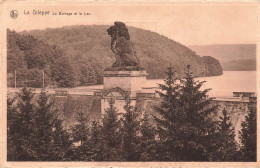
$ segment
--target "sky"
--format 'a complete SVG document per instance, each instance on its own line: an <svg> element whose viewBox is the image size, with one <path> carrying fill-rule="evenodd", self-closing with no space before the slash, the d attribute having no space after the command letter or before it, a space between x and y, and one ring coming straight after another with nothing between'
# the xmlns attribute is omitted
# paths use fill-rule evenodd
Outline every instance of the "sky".
<svg viewBox="0 0 260 168"><path fill-rule="evenodd" d="M4 7L4 27L17 31L52 28L74 25L90 25L94 24L109 25L113 25L113 21L120 21L125 22L127 26L132 26L152 31L168 37L185 45L199 45L222 44L257 44L257 35L258 5L254 3L193 3L133 3L86 3L35 3L5 2ZM18 16L15 20L10 17L10 11L18 10ZM33 14L33 11L49 11L49 15L43 15ZM69 15L59 15L59 12L77 13L77 15L67 16ZM79 15L79 12L83 13L89 13L92 15ZM57 16L52 14L57 12ZM31 14L24 14L29 12Z"/></svg>

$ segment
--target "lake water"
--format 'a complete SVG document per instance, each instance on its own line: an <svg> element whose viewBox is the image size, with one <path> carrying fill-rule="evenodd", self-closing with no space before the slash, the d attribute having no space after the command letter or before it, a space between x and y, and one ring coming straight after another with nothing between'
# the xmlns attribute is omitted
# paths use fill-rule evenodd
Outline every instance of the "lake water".
<svg viewBox="0 0 260 168"><path fill-rule="evenodd" d="M209 88L213 89L209 92L209 96L214 97L231 97L233 96L233 92L256 92L256 71L225 71L224 70L223 75L219 76L206 77L202 77L196 78L200 81L207 81L202 87L202 89L206 89ZM159 83L160 84L164 83L165 82L161 79L150 79L142 86L145 87L157 87ZM74 88L77 89L81 90L88 89L103 89L103 85L95 85L91 86L86 86Z"/></svg>
<svg viewBox="0 0 260 168"><path fill-rule="evenodd" d="M234 92L256 92L256 71L225 71L224 70L223 75L219 76L206 77L202 77L196 78L200 81L207 81L202 87L202 89L206 89L209 88L213 89L209 92L209 96L220 97L232 96L233 91ZM157 83L163 83L163 80L154 79L152 80L148 80L146 86L154 87L157 86Z"/></svg>

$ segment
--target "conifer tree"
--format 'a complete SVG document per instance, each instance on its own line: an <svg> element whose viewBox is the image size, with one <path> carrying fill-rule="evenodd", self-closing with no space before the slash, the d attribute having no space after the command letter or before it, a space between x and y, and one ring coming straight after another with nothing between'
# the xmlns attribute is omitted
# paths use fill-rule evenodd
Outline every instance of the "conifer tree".
<svg viewBox="0 0 260 168"><path fill-rule="evenodd" d="M37 103L35 103L33 90L31 89L24 88L17 94L18 100L17 108L12 107L13 100L8 100L9 125L8 128L8 140L10 148L8 146L9 155L11 151L12 155L7 158L14 161L58 161L64 160L66 153L70 147L71 143L69 135L66 130L63 129L62 124L62 120L58 118L56 110L51 110L53 103L49 98L44 90L40 93Z"/></svg>
<svg viewBox="0 0 260 168"><path fill-rule="evenodd" d="M182 157L181 160L188 161L208 161L210 158L210 150L211 146L210 141L211 136L215 133L216 126L212 119L209 115L216 109L216 106L211 106L212 99L206 97L210 89L200 90L204 82L196 81L190 71L190 67L188 64L186 74L184 78L180 80L180 104L179 104L181 108L179 112L178 119L180 122L179 128L180 134L177 136L182 139L183 148L182 149L183 153L180 156Z"/></svg>
<svg viewBox="0 0 260 168"><path fill-rule="evenodd" d="M242 127L241 131L239 132L240 134L240 140L242 144L242 146L240 150L242 154L242 157L243 161L256 161L257 157L256 152L256 107L252 105L249 108L249 112L247 116L245 117L245 121L243 121L241 125Z"/></svg>
<svg viewBox="0 0 260 168"><path fill-rule="evenodd" d="M118 118L118 111L114 106L114 100L111 98L109 101L109 106L106 110L105 108L105 113L102 119L102 147L103 145L102 156L103 160L108 161L118 161L122 159L121 152L120 153L121 147L121 143L120 126L120 122Z"/></svg>
<svg viewBox="0 0 260 168"><path fill-rule="evenodd" d="M72 127L72 133L73 141L76 142L80 142L80 146L78 147L77 148L76 152L78 156L79 160L89 160L89 152L90 152L88 148L88 142L90 134L90 131L88 127L88 116L83 113L84 112L79 112L76 118L77 124Z"/></svg>
<svg viewBox="0 0 260 168"><path fill-rule="evenodd" d="M99 123L99 121L98 123L95 119L92 121L91 130L90 142L91 156L91 160L97 161L101 161L102 159L102 154L101 156L102 150L102 142L101 131L101 127Z"/></svg>
<svg viewBox="0 0 260 168"><path fill-rule="evenodd" d="M33 147L33 143L35 139L34 132L34 122L35 110L35 106L33 103L34 94L32 89L23 88L17 95L18 96L17 113L16 127L14 128L15 132L15 136L16 140L15 140L14 144L16 147L16 160L23 161L31 161L36 160L36 156L35 155L36 151Z"/></svg>
<svg viewBox="0 0 260 168"><path fill-rule="evenodd" d="M140 124L138 120L139 113L138 115L137 110L133 105L132 107L131 102L129 99L124 107L124 108L126 111L127 112L123 114L122 121L122 133L123 139L122 152L125 160L128 161L136 161L140 158L138 148L139 140L138 133L140 125Z"/></svg>
<svg viewBox="0 0 260 168"><path fill-rule="evenodd" d="M156 124L157 122L157 127L160 140L160 146L158 149L159 156L162 157L157 159L169 161L170 160L178 160L178 150L179 152L177 139L178 121L178 112L180 107L178 99L179 99L179 87L176 83L176 79L174 76L173 66L172 68L171 65L166 73L168 77L167 78L164 82L166 83L164 84L160 84L159 87L162 91L158 91L157 93L159 94L162 99L160 106L155 108L158 114L155 118Z"/></svg>
<svg viewBox="0 0 260 168"><path fill-rule="evenodd" d="M149 117L148 113L145 110L143 117L141 121L140 130L141 134L141 142L139 147L140 149L140 160L143 161L152 161L156 160L156 154L157 156L156 149L155 132L155 128L150 124Z"/></svg>
<svg viewBox="0 0 260 168"><path fill-rule="evenodd" d="M58 116L58 110L52 110L54 102L50 100L50 98L44 90L42 90L37 101L36 112L34 117L35 119L34 126L33 141L33 145L35 153L35 159L41 161L58 161L65 160L66 154L71 145L70 137L66 130L62 126L62 120Z"/></svg>
<svg viewBox="0 0 260 168"><path fill-rule="evenodd" d="M35 138L34 139L34 145L36 152L35 154L37 155L37 160L44 161L52 160L54 152L53 149L53 142L52 144L53 136L53 128L54 112L56 111L52 111L51 108L54 102L50 102L49 97L44 90L42 90L37 101L38 105L36 108L35 118L34 133Z"/></svg>
<svg viewBox="0 0 260 168"><path fill-rule="evenodd" d="M206 95L209 89L203 90L201 92L201 87L204 82L195 81L195 80L190 71L190 66L187 66L188 71L183 79L180 79L180 84L177 84L173 76L173 68L169 67L167 73L168 77L165 81L165 84L158 86L163 90L159 94L162 99L161 105L155 108L159 115L155 117L155 122L156 120L159 135L158 152L165 158L157 158L161 160L192 161L206 161L210 160L211 143L211 136L215 134L216 130L215 123L209 115L214 111L216 107L210 105L211 101Z"/></svg>
<svg viewBox="0 0 260 168"><path fill-rule="evenodd" d="M16 107L14 106L15 98L9 98L8 96L7 101L7 121L8 119L7 128L9 129L12 123L14 123L16 118Z"/></svg>
<svg viewBox="0 0 260 168"><path fill-rule="evenodd" d="M16 107L14 105L15 99L9 98L8 96L7 101L7 159L8 161L12 161L16 160L16 149L15 142L17 138L16 135L16 130L15 130L18 125L16 123L17 118L17 114Z"/></svg>
<svg viewBox="0 0 260 168"><path fill-rule="evenodd" d="M77 124L74 125L72 129L73 136L74 142L80 142L80 146L82 146L82 147L86 145L87 145L87 143L89 135L88 120L88 116L83 113L84 112L79 112L76 118Z"/></svg>
<svg viewBox="0 0 260 168"><path fill-rule="evenodd" d="M217 135L216 140L217 140L216 147L216 151L214 151L213 156L214 157L213 160L216 161L234 161L236 160L237 148L237 144L235 140L235 134L234 127L232 127L232 122L231 124L230 118L227 114L227 111L224 109L222 112L223 116L224 117L220 116L219 126Z"/></svg>
<svg viewBox="0 0 260 168"><path fill-rule="evenodd" d="M54 120L53 137L53 146L54 154L52 159L53 161L57 161L68 160L68 152L69 152L72 145L72 141L70 136L68 132L64 129L62 124L63 122L63 120L62 120L57 117L56 116Z"/></svg>

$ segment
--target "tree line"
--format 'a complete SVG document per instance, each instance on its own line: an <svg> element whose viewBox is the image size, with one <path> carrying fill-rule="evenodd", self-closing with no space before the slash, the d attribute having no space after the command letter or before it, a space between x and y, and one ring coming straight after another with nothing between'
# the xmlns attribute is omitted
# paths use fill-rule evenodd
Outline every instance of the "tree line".
<svg viewBox="0 0 260 168"><path fill-rule="evenodd" d="M87 61L83 61L78 64L73 63L73 61L59 46L55 45L50 45L36 38L32 35L28 34L20 34L15 32L8 29L7 32L7 73L8 87L14 87L15 85L18 87L28 87L41 88L43 85L42 81L45 80L45 86L52 87L72 87L97 83L100 83L101 76L98 80L97 75L93 67Z"/></svg>
<svg viewBox="0 0 260 168"><path fill-rule="evenodd" d="M69 129L64 129L64 122L58 111L53 108L53 103L44 89L36 99L32 89L24 88L18 93L16 99L8 99L7 104L7 117L8 121L7 130L7 142L8 148L7 157L9 161L256 161L256 106L249 106L249 111L241 125L242 127L239 134L240 143L236 142L234 129L232 125L227 111L224 109L218 119L211 117L217 107L211 104L211 99L206 96L209 89L200 91L203 83L195 80L188 65L186 76L178 82L172 67L168 68L165 84L160 84L161 91L157 91L161 98L161 104L153 109L158 113L153 116L147 112L140 113L135 106L132 105L131 101L127 101L124 107L126 112L121 114L115 106L113 98L109 99L109 107L105 108L105 113L100 121L94 119L90 120L88 115L82 111L78 112L76 119L76 123Z"/></svg>
<svg viewBox="0 0 260 168"><path fill-rule="evenodd" d="M102 74L104 69L111 66L115 60L115 56L110 48L110 38L107 34L107 29L111 26L101 25L91 25L87 26L75 26L52 29L40 30L36 30L28 32L17 32L7 29L7 74L8 87L14 87L16 78L16 87L26 87L42 88L42 78L45 77L45 86L52 87L69 87L84 86L92 84L99 84L103 82ZM163 73L165 64L172 62L179 76L183 76L185 67L183 67L183 63L188 63L195 67L193 72L199 76L208 76L221 75L223 72L219 61L209 56L203 57L198 56L195 52L173 40L150 31L129 27L129 31L131 34L131 40L135 45L135 51L140 59L141 65L149 74L148 78L158 79L167 77ZM205 64L207 68L204 68Z"/></svg>

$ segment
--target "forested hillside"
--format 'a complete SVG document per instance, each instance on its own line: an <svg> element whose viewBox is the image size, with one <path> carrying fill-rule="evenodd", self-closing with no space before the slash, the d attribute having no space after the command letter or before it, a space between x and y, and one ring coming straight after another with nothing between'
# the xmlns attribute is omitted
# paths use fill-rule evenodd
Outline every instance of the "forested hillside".
<svg viewBox="0 0 260 168"><path fill-rule="evenodd" d="M13 81L14 70L16 70L18 80L18 84L30 86L32 82L35 82L34 87L40 87L42 78L42 70L44 70L46 81L46 85L52 86L69 87L98 83L102 83L102 73L105 68L111 66L115 59L114 55L110 48L110 38L107 34L106 30L110 25L93 25L91 26L72 26L53 29L37 30L19 33L8 31L8 60L9 86L14 86ZM172 65L179 76L183 76L186 65L189 64L193 67L192 71L196 76L200 76L204 75L204 63L207 63L205 76L222 75L222 68L217 60L211 57L201 57L188 48L166 37L153 32L132 27L128 27L131 39L135 46L136 54L140 58L141 66L145 68L149 74L148 78L165 78L165 66Z"/></svg>
<svg viewBox="0 0 260 168"><path fill-rule="evenodd" d="M17 33L13 31L8 30L7 62L8 84L9 88L14 86L14 75L16 72L16 79L18 87L24 86L35 87L41 87L42 83L43 75L45 80L45 85L53 86L68 87L76 86L78 84L76 71L74 66L71 62L70 58L66 56L66 55L59 47L55 45L51 45L47 44L31 35L22 35Z"/></svg>

